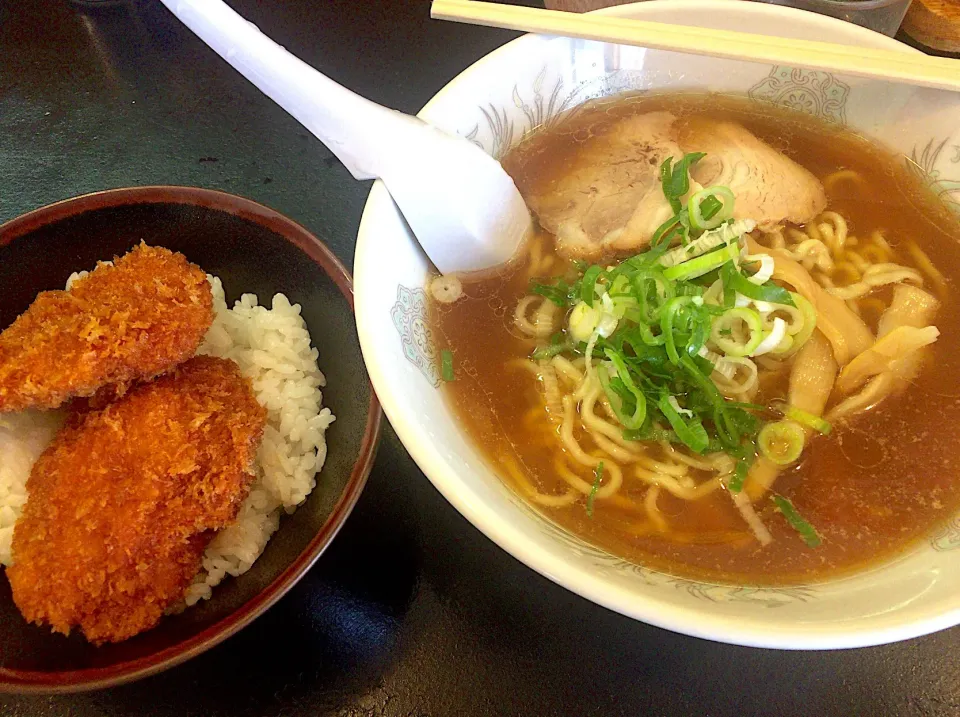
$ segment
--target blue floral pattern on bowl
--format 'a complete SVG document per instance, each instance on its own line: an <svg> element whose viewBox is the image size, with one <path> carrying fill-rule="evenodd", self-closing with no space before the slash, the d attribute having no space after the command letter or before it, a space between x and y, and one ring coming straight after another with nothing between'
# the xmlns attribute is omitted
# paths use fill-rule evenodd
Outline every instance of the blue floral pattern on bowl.
<svg viewBox="0 0 960 717"><path fill-rule="evenodd" d="M514 85L512 96L513 105L522 112L522 121L512 119L513 108L497 106L491 103L478 109L491 136L491 146L486 146L479 140L480 126L479 122L468 132L462 134L497 159L501 159L509 150L525 133L548 124L580 101L581 93L577 91L564 93L564 83L561 77L556 79L550 88L546 87L547 67L543 67L535 79L529 93L521 92L518 85Z"/></svg>
<svg viewBox="0 0 960 717"><path fill-rule="evenodd" d="M960 144L951 144L951 138L931 139L921 148L915 146L907 162L908 168L918 174L942 201L955 212L960 213ZM945 165L952 178L943 177Z"/></svg>
<svg viewBox="0 0 960 717"><path fill-rule="evenodd" d="M942 552L960 548L960 517L956 517L947 523L936 533L931 537L930 544L933 549Z"/></svg>
<svg viewBox="0 0 960 717"><path fill-rule="evenodd" d="M771 103L842 124L846 123L845 106L850 90L849 86L836 78L831 73L781 66L773 66L765 78L748 90L748 96L754 99Z"/></svg>
<svg viewBox="0 0 960 717"><path fill-rule="evenodd" d="M406 359L416 366L431 385L436 389L440 384L440 373L438 367L438 353L432 332L427 321L427 296L423 289L412 289L402 286L398 286L396 302L391 309L391 319L400 336L403 353Z"/></svg>

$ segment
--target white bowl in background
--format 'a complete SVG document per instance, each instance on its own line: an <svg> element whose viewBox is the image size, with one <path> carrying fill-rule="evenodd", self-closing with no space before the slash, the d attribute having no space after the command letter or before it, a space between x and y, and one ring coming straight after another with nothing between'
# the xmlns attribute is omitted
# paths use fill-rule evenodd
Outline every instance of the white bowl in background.
<svg viewBox="0 0 960 717"><path fill-rule="evenodd" d="M455 419L440 390L439 353L426 323L424 287L430 265L380 182L372 188L361 223L355 257L356 318L365 362L386 414L410 454L441 493L480 530L515 557L561 585L610 609L661 627L699 637L745 645L797 649L857 647L906 639L960 623L960 517L898 560L847 578L786 588L728 586L677 578L622 560L580 540L534 511L502 483ZM628 90L698 89L737 93L788 106L847 125L902 152L947 201L960 203L960 95L783 67L731 61L564 38L525 36L491 53L460 74L428 103L419 116L476 142L499 157L530 128L587 99ZM789 8L732 0L654 0L601 11L616 16L912 51L889 38L837 20Z"/></svg>

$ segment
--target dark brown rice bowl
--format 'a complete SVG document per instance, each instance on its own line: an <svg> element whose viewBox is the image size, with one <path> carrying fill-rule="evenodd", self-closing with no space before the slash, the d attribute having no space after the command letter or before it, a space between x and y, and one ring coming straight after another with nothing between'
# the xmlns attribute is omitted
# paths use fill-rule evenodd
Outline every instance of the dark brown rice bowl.
<svg viewBox="0 0 960 717"><path fill-rule="evenodd" d="M167 669L205 651L240 630L277 601L301 578L332 540L359 497L372 463L380 428L380 409L363 367L353 321L351 277L330 250L304 228L262 205L225 193L185 187L148 187L111 190L74 198L38 209L0 226L0 327L7 327L41 290L61 288L70 274L128 250L141 240L177 251L223 281L229 305L243 293L256 293L263 302L280 292L303 307L302 313L319 353L318 363L328 378L323 400L338 418L328 431L328 455L316 488L294 514L286 517L249 573L225 581L215 589L213 598L165 620L156 628L123 643L95 648L77 634L67 638L25 623L13 603L6 578L0 578L0 690L15 692L64 692L95 689L124 683Z"/></svg>

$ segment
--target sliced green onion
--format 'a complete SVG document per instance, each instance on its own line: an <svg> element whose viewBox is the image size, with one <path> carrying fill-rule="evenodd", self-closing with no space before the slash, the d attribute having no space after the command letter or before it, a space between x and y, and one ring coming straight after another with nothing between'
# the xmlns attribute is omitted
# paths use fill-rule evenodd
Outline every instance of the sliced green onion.
<svg viewBox="0 0 960 717"><path fill-rule="evenodd" d="M676 247L665 253L657 261L664 267L674 266L719 247L729 244L738 244L741 237L755 228L756 224L753 220L737 220L707 231L685 246Z"/></svg>
<svg viewBox="0 0 960 717"><path fill-rule="evenodd" d="M643 319L640 323L650 324L657 321L662 306L675 296L675 283L667 280L658 269L651 267L642 269L636 271L632 279L634 295L638 302L638 308Z"/></svg>
<svg viewBox="0 0 960 717"><path fill-rule="evenodd" d="M786 334L781 340L775 349L770 352L770 355L776 357L781 357L791 355L791 350L793 349L794 339L792 335Z"/></svg>
<svg viewBox="0 0 960 717"><path fill-rule="evenodd" d="M664 270L663 274L668 280L684 281L699 277L710 272L735 259L739 252L739 247L735 244L731 244Z"/></svg>
<svg viewBox="0 0 960 717"><path fill-rule="evenodd" d="M722 281L722 278L727 268L732 265L725 265L721 268L720 272L722 292L722 308L729 309L735 307L737 294L736 291L732 285Z"/></svg>
<svg viewBox="0 0 960 717"><path fill-rule="evenodd" d="M725 291L732 290L748 298L773 303L785 304L790 306L794 305L791 293L784 288L769 282L759 285L754 284L739 272L732 263L724 265L721 271L721 278L724 284Z"/></svg>
<svg viewBox="0 0 960 717"><path fill-rule="evenodd" d="M817 319L816 311L812 304L804 297L797 293L791 292L790 295L796 307L800 312L802 317L802 325L792 336L792 343L783 349L771 352L779 358L784 358L794 355L808 341L816 327Z"/></svg>
<svg viewBox="0 0 960 717"><path fill-rule="evenodd" d="M668 199L673 198L678 199L684 196L689 190L689 170L692 165L704 157L706 153L698 152L686 154L682 159L675 164L672 170L669 182L664 184L664 192Z"/></svg>
<svg viewBox="0 0 960 717"><path fill-rule="evenodd" d="M727 186L717 185L697 192L690 197L687 206L691 227L696 230L708 230L717 227L728 219L732 217L735 199L731 190Z"/></svg>
<svg viewBox="0 0 960 717"><path fill-rule="evenodd" d="M808 427L824 435L829 435L832 430L832 425L827 421L822 418L785 403L776 405L778 409L782 412L784 416L798 423Z"/></svg>
<svg viewBox="0 0 960 717"><path fill-rule="evenodd" d="M756 265L756 269L752 269L753 274L746 277L747 281L755 285L762 285L768 282L772 276L775 269L775 261L771 255L765 253L743 256L742 264Z"/></svg>
<svg viewBox="0 0 960 717"><path fill-rule="evenodd" d="M732 493L739 493L743 488L749 469L753 462L755 456L752 450L738 460L734 473L727 485L728 490Z"/></svg>
<svg viewBox="0 0 960 717"><path fill-rule="evenodd" d="M677 313L687 304L692 301L692 297L686 296L680 296L670 300L664 305L661 317L661 331L665 341L665 347L669 358L674 364L678 364L680 360L679 353L676 346L676 342L674 332L674 325Z"/></svg>
<svg viewBox="0 0 960 717"><path fill-rule="evenodd" d="M763 334L762 319L758 311L745 307L735 307L714 318L712 323L710 337L713 342L721 351L730 356L741 357L751 355L763 341ZM733 337L734 331L738 323L744 324L748 335L742 342L737 340Z"/></svg>
<svg viewBox="0 0 960 717"><path fill-rule="evenodd" d="M601 310L590 306L583 302L578 302L574 307L570 313L568 321L568 328L571 335L575 341L583 342L587 341L597 328L600 322L602 314Z"/></svg>
<svg viewBox="0 0 960 717"><path fill-rule="evenodd" d="M764 317L764 327L768 330L772 328L773 319L779 316L786 322L786 333L792 336L800 332L804 327L805 318L803 312L796 306L790 306L782 304L777 304L759 301L753 301L754 307L762 313ZM796 304L796 297L792 294L791 296Z"/></svg>
<svg viewBox="0 0 960 717"><path fill-rule="evenodd" d="M790 525L796 530L807 545L812 548L817 547L822 543L822 540L811 524L802 517L790 500L777 494L773 494L772 499L778 509Z"/></svg>
<svg viewBox="0 0 960 717"><path fill-rule="evenodd" d="M686 209L681 209L678 213L659 226L651 240L651 249L647 253L649 260L654 261L660 257L669 247L673 240L678 237L685 242L688 230L687 226ZM675 200L678 205L680 200Z"/></svg>
<svg viewBox="0 0 960 717"><path fill-rule="evenodd" d="M441 375L443 380L447 382L451 382L455 380L455 376L453 364L453 355L451 351L447 349L441 350Z"/></svg>
<svg viewBox="0 0 960 717"><path fill-rule="evenodd" d="M726 402L714 383L707 376L697 365L697 360L690 356L685 354L680 358L680 363L694 383L703 393L706 400L715 409L726 409ZM702 360L707 367L707 371L712 371L712 367L706 360Z"/></svg>
<svg viewBox="0 0 960 717"><path fill-rule="evenodd" d="M761 342L752 353L753 356L759 356L776 350L784 344L785 339L790 339L792 344L792 339L787 335L786 328L786 322L779 317L774 317L772 329L766 334ZM787 344L784 350L791 345Z"/></svg>
<svg viewBox="0 0 960 717"><path fill-rule="evenodd" d="M597 465L594 472L594 480L587 500L586 511L589 518L593 518L593 513L595 497L599 489L603 474L603 461L600 461Z"/></svg>
<svg viewBox="0 0 960 717"><path fill-rule="evenodd" d="M723 209L723 202L713 195L704 197L697 202L699 206L699 214L703 223L712 219ZM690 222L693 223L693 218Z"/></svg>
<svg viewBox="0 0 960 717"><path fill-rule="evenodd" d="M758 438L758 446L762 455L777 465L786 466L796 461L800 456L803 450L805 442L805 434L802 426L791 420L784 420L765 424L760 431Z"/></svg>
<svg viewBox="0 0 960 717"><path fill-rule="evenodd" d="M666 418L677 435L678 439L696 453L701 453L709 446L709 438L699 418L695 416L685 421L669 400L671 396L664 393L658 402L658 407Z"/></svg>
<svg viewBox="0 0 960 717"><path fill-rule="evenodd" d="M587 269L582 278L580 290L580 299L588 306L592 308L596 293L596 283L603 269L598 265L593 265Z"/></svg>
<svg viewBox="0 0 960 717"><path fill-rule="evenodd" d="M607 294L613 298L621 297L630 295L630 280L625 274L618 274L615 269L608 277L610 282Z"/></svg>
<svg viewBox="0 0 960 717"><path fill-rule="evenodd" d="M764 423L757 417L767 408L727 400L710 378L718 360L739 360L732 355L747 353L764 336L764 316L775 326L778 313L789 319L786 331L781 317L781 333L802 338L807 318L802 309L793 309L790 294L776 285L751 285L748 272L740 271L741 237L756 226L752 220L723 220L733 206L723 187L701 192L690 192L689 166L701 155L688 155L679 162L664 162L661 177L665 193L676 213L659 227L649 249L611 266L577 262L578 281L562 275L531 284L531 290L570 310L562 332L534 349L531 357L542 362L560 354L571 358L588 354L597 360L592 364L621 433L626 440L666 441L698 453L723 451L737 461L734 473L726 479L732 495L741 490L757 451L757 436ZM602 481L603 467L598 464L587 510L592 515L594 499ZM737 308L738 290L754 302L768 300L767 306ZM729 353L728 359L720 356L722 349L710 340L712 335ZM776 345L777 352L792 351L785 340ZM691 193L687 206L680 206ZM452 370L452 356L446 360Z"/></svg>
<svg viewBox="0 0 960 717"><path fill-rule="evenodd" d="M624 404L626 400L633 400L633 396L627 390L624 384L615 375L612 379L606 365L600 364L596 369L597 377L602 387L617 418L621 423L628 418Z"/></svg>
<svg viewBox="0 0 960 717"><path fill-rule="evenodd" d="M602 338L606 338L616 331L619 321L614 313L616 309L610 297L604 294L601 302L602 306L587 306L582 300L574 306L567 321L567 327L573 340L587 342L595 334Z"/></svg>
<svg viewBox="0 0 960 717"><path fill-rule="evenodd" d="M648 325L640 324L636 327L643 343L648 346L661 346L665 344L665 339L663 335L654 335Z"/></svg>
<svg viewBox="0 0 960 717"><path fill-rule="evenodd" d="M660 167L660 178L662 191L676 214L681 209L681 203L677 197L671 195L670 189L671 185L673 156L669 156L664 160Z"/></svg>
<svg viewBox="0 0 960 717"><path fill-rule="evenodd" d="M549 359L559 354L573 350L574 346L571 342L562 342L538 347L534 349L531 355L533 359L540 360Z"/></svg>
<svg viewBox="0 0 960 717"><path fill-rule="evenodd" d="M605 349L604 353L616 369L618 377L635 400L635 409L633 414L629 416L617 414L625 429L637 429L641 427L646 417L646 400L642 392L637 388L621 355L610 349Z"/></svg>
<svg viewBox="0 0 960 717"><path fill-rule="evenodd" d="M690 320L691 332L686 344L685 349L688 354L692 356L699 356L701 350L705 345L709 337L712 319L712 314L705 306L698 305L695 297L690 308Z"/></svg>
<svg viewBox="0 0 960 717"><path fill-rule="evenodd" d="M554 285L545 284L535 281L531 281L529 287L530 292L536 294L543 296L560 307L566 307L570 302L570 287L562 278Z"/></svg>
<svg viewBox="0 0 960 717"><path fill-rule="evenodd" d="M674 442L678 441L676 434L671 430L662 428L658 425L648 422L643 428L635 430L626 429L622 431L622 435L625 440L640 441L653 441L657 442L661 441Z"/></svg>

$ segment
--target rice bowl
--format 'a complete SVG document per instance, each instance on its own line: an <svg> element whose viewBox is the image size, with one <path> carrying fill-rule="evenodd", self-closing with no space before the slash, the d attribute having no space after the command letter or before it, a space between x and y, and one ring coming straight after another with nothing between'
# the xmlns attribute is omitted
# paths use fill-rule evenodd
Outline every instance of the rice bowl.
<svg viewBox="0 0 960 717"><path fill-rule="evenodd" d="M165 670L205 651L249 624L290 590L332 542L359 498L371 466L379 433L380 413L355 342L350 275L329 249L306 229L265 206L221 192L182 187L150 187L113 190L76 198L38 209L0 226L0 326L7 326L41 290L62 287L72 270L92 267L98 259L122 254L140 239L178 251L223 280L231 306L244 290L256 294L269 306L269 298L281 291L302 306L301 316L318 341L319 361L329 382L322 394L337 416L335 441L329 445L322 479L295 514L283 518L281 529L248 573L218 586L215 598L163 619L158 627L120 645L93 646L79 634L66 637L36 628L20 618L9 594L0 603L8 618L0 622L0 637L7 647L0 659L0 691L69 692L120 684Z"/></svg>

